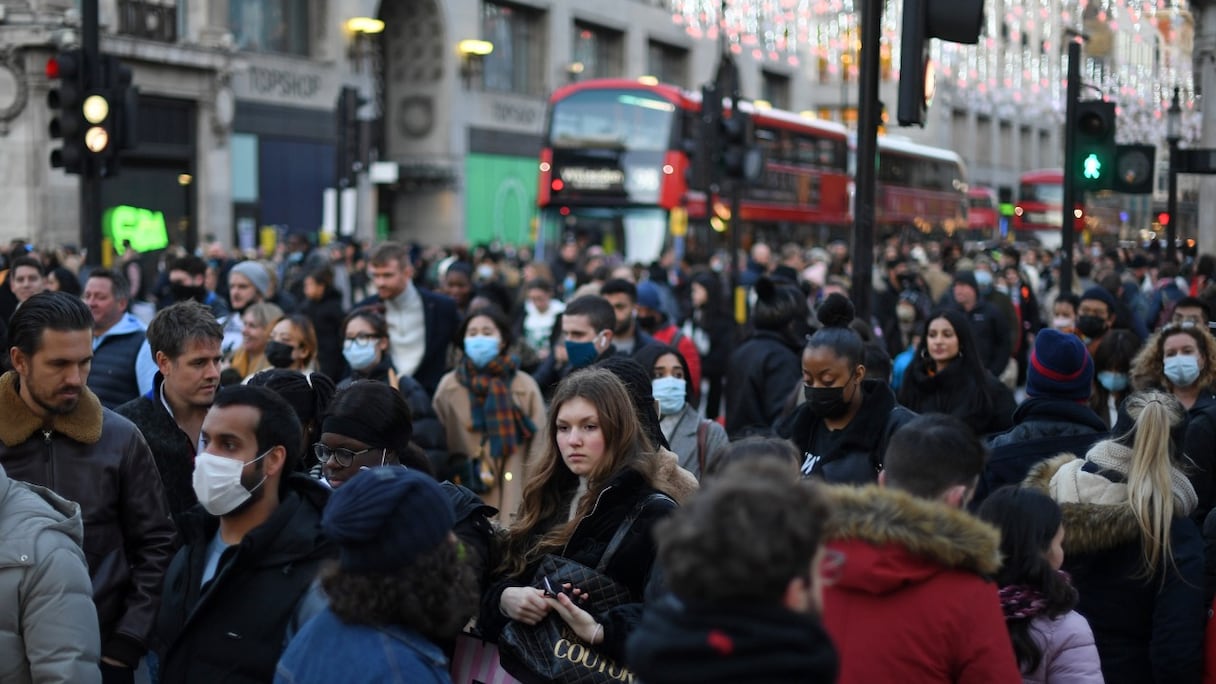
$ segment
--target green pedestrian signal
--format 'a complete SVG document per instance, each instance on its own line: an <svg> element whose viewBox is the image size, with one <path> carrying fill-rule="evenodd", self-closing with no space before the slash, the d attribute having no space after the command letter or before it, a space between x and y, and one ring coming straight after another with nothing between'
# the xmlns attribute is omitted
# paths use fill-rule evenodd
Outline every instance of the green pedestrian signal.
<svg viewBox="0 0 1216 684"><path fill-rule="evenodd" d="M1083 160L1083 175L1086 180L1098 181L1101 177L1102 162L1096 153L1091 153Z"/></svg>

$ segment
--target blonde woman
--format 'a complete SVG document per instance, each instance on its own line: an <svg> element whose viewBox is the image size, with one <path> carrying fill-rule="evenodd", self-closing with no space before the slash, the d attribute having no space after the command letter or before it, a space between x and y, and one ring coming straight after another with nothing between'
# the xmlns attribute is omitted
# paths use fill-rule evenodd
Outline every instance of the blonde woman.
<svg viewBox="0 0 1216 684"><path fill-rule="evenodd" d="M235 351L228 365L240 372L242 378L246 378L261 370L272 368L264 353L270 337L272 324L283 316L282 310L276 305L266 302L251 304L241 315L242 323L242 346Z"/></svg>
<svg viewBox="0 0 1216 684"><path fill-rule="evenodd" d="M1136 390L1156 389L1168 392L1178 400L1187 414L1187 422L1181 448L1186 460L1184 468L1198 496L1198 503L1191 516L1200 526L1216 501L1216 390L1216 340L1204 327L1172 323L1164 326L1150 338L1133 360L1131 371L1132 384Z"/></svg>
<svg viewBox="0 0 1216 684"><path fill-rule="evenodd" d="M1063 569L1069 573L1080 597L1076 610L1090 622L1107 684L1199 682L1203 661L1202 647L1207 610L1203 602L1203 544L1197 526L1189 519L1198 499L1181 468L1180 454L1171 432L1183 424L1186 414L1178 400L1166 392L1151 390L1132 394L1125 403L1126 413L1114 433L1120 436L1095 444L1082 460L1067 454L1037 465L1028 476L1027 485L1045 492L1061 505L1065 530Z"/></svg>

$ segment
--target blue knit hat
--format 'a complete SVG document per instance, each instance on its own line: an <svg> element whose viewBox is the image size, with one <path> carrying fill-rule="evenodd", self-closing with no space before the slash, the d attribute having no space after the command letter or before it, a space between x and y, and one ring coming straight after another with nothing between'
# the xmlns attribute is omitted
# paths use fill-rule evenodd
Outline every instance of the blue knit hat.
<svg viewBox="0 0 1216 684"><path fill-rule="evenodd" d="M343 570L355 572L380 572L396 570L408 565L421 555L438 547L448 536L456 522L450 499L434 479L418 471L398 466L382 466L360 472L335 491L325 508L322 519L322 531L339 546L339 565Z"/></svg>
<svg viewBox="0 0 1216 684"><path fill-rule="evenodd" d="M1094 372L1093 362L1086 347L1078 337L1048 327L1037 334L1030 358L1026 386L1027 397L1045 397L1084 401L1090 397Z"/></svg>
<svg viewBox="0 0 1216 684"><path fill-rule="evenodd" d="M1109 312L1114 313L1117 306L1116 298L1108 290L1103 287L1094 285L1085 290L1081 296L1079 301L1092 300L1101 301L1107 305Z"/></svg>
<svg viewBox="0 0 1216 684"><path fill-rule="evenodd" d="M648 280L642 282L637 285L637 295L636 304L642 306L658 311L662 308L660 292L657 285Z"/></svg>

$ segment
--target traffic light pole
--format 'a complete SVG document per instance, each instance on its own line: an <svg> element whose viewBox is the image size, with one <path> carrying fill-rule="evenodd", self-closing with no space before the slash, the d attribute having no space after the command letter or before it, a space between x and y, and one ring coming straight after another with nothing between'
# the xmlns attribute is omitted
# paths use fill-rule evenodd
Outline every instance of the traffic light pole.
<svg viewBox="0 0 1216 684"><path fill-rule="evenodd" d="M85 166L80 176L80 241L88 265L102 264L101 195L101 170L95 161L87 158L83 161ZM81 43L83 54L83 67L85 71L86 92L101 83L99 37L99 0L82 0L82 23Z"/></svg>
<svg viewBox="0 0 1216 684"><path fill-rule="evenodd" d="M872 307L872 279L875 239L874 235L877 158L877 134L880 112L878 95L882 0L864 0L861 9L861 38L859 111L856 150L856 173L854 203L854 225L852 250L853 264L851 298L858 318L869 321Z"/></svg>
<svg viewBox="0 0 1216 684"><path fill-rule="evenodd" d="M1062 239L1061 248L1059 293L1072 293L1073 257L1075 241L1075 208L1079 194L1076 186L1075 171L1078 161L1077 157L1075 124L1077 113L1080 90L1080 72L1081 44L1075 35L1068 45L1068 65L1066 95L1065 140L1065 168L1070 170L1063 175Z"/></svg>

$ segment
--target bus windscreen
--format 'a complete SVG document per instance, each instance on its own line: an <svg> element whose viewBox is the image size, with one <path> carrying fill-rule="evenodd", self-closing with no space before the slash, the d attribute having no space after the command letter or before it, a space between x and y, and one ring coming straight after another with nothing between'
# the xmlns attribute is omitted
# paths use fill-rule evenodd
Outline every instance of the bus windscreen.
<svg viewBox="0 0 1216 684"><path fill-rule="evenodd" d="M574 94L556 103L552 111L549 140L554 149L610 149L624 151L663 151L670 147L675 105L646 91L590 90Z"/></svg>

